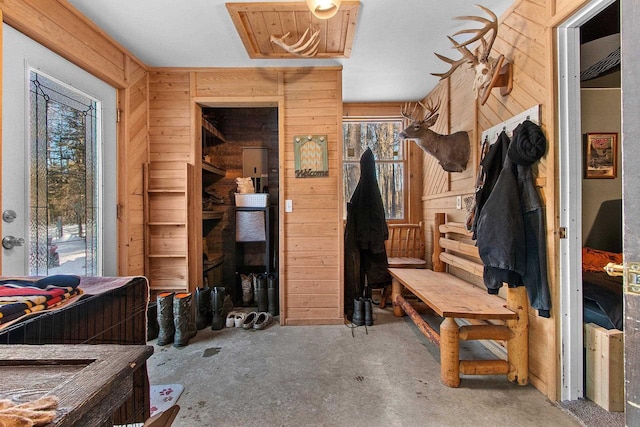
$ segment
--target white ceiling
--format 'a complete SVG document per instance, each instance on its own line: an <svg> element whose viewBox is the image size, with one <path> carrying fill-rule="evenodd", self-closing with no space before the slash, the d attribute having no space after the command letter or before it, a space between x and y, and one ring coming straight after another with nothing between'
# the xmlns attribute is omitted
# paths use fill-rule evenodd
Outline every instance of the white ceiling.
<svg viewBox="0 0 640 427"><path fill-rule="evenodd" d="M382 102L416 100L424 97L439 81L429 73L447 71L449 66L435 57L434 51L456 60L460 56L445 37L463 28L477 27L481 24L452 20L453 16L468 15L487 16L469 0L361 0L351 58L277 60L250 59L235 29L223 0L67 0L145 64L155 67L254 67L343 66L343 102ZM494 11L499 18L514 0L483 0L482 4Z"/></svg>

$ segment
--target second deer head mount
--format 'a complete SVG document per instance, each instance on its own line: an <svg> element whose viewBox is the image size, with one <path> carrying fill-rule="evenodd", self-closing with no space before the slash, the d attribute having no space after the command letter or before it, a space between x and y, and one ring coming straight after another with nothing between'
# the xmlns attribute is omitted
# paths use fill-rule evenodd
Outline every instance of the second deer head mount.
<svg viewBox="0 0 640 427"><path fill-rule="evenodd" d="M425 105L420 102L415 104L407 103L401 111L402 116L410 120L412 122L400 133L400 137L407 139L414 139L419 147L437 159L444 170L448 172L461 172L465 170L470 156L470 140L466 131L459 131L449 135L442 135L437 133L429 128L435 124L439 115L437 112L440 105L440 100L436 105L432 106L429 102ZM420 120L417 114L418 106L422 107L426 112L425 116Z"/></svg>
<svg viewBox="0 0 640 427"><path fill-rule="evenodd" d="M483 24L482 28L463 29L448 37L453 45L462 55L460 59L454 60L439 54L435 53L438 58L450 64L450 69L444 73L430 73L442 79L449 77L461 64L468 63L475 69L474 90L476 99L480 98L480 104L484 106L493 87L500 87L503 97L512 91L512 64L505 61L505 57L501 54L496 58L489 56L498 32L498 18L491 10L481 5L476 5L491 17L491 19L479 16L460 16L452 18L458 20L471 20ZM463 42L457 42L454 37L462 34L471 34L474 36ZM480 40L480 44L473 53L469 50L468 45ZM485 40L485 35L489 35L489 41Z"/></svg>

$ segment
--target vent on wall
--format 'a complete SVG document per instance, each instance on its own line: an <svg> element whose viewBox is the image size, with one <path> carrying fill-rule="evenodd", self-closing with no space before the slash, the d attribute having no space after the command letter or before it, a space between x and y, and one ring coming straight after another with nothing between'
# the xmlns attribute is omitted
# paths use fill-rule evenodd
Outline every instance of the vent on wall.
<svg viewBox="0 0 640 427"><path fill-rule="evenodd" d="M320 41L317 54L312 57L317 59L336 58L346 58L350 57L355 32L357 17L360 1L343 1L336 15L329 19L321 20L313 16L305 2L279 2L271 3L267 2L249 3L226 3L227 9L250 58L255 59L292 59L300 57L288 52L270 41L271 36L281 37L288 33L287 41L293 43L299 40L309 27L319 30Z"/></svg>

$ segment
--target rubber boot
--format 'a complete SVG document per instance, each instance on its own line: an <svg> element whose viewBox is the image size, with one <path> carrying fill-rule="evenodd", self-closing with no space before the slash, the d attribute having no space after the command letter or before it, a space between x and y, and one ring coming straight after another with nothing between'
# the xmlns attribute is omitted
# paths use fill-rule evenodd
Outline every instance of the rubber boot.
<svg viewBox="0 0 640 427"><path fill-rule="evenodd" d="M196 308L196 326L198 330L204 329L206 326L210 325L212 320L211 299L211 288L205 287L201 288L196 288L195 294Z"/></svg>
<svg viewBox="0 0 640 427"><path fill-rule="evenodd" d="M163 292L157 295L157 315L159 330L157 344L161 346L172 343L174 339L175 329L173 311L173 303L174 293L170 292Z"/></svg>
<svg viewBox="0 0 640 427"><path fill-rule="evenodd" d="M249 306L253 298L253 274L245 275L240 273L241 280L242 296L242 300L243 306Z"/></svg>
<svg viewBox="0 0 640 427"><path fill-rule="evenodd" d="M371 326L373 325L372 306L372 300L369 298L364 298L363 302L364 306L364 324L367 326Z"/></svg>
<svg viewBox="0 0 640 427"><path fill-rule="evenodd" d="M260 312L267 312L268 303L267 282L264 274L258 274L256 278L256 293L257 299L256 297L257 311Z"/></svg>
<svg viewBox="0 0 640 427"><path fill-rule="evenodd" d="M226 292L224 287L214 287L211 292L212 326L212 330L222 330L225 326L224 301Z"/></svg>
<svg viewBox="0 0 640 427"><path fill-rule="evenodd" d="M364 321L364 302L361 297L354 300L354 309L352 319L352 323L357 326L363 326L365 322Z"/></svg>
<svg viewBox="0 0 640 427"><path fill-rule="evenodd" d="M268 297L268 312L273 316L279 315L278 302L279 295L278 290L277 277L274 273L270 273L267 277L267 283L268 287L267 291Z"/></svg>
<svg viewBox="0 0 640 427"><path fill-rule="evenodd" d="M147 313L147 341L153 340L158 337L159 332L159 328L157 310L157 302L150 302L148 306Z"/></svg>
<svg viewBox="0 0 640 427"><path fill-rule="evenodd" d="M192 293L176 293L173 299L173 315L175 328L174 343L173 342L174 347L179 347L186 346L191 338L195 336L197 332L196 326L192 319Z"/></svg>

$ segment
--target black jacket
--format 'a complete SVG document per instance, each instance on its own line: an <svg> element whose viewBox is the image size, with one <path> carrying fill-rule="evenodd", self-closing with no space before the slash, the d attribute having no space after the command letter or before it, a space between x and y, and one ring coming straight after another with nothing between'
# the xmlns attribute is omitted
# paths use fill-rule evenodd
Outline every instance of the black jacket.
<svg viewBox="0 0 640 427"><path fill-rule="evenodd" d="M530 166L514 165L508 156L498 179L477 220L477 244L481 258L485 266L484 273L484 281L489 293L497 294L504 281L511 287L525 285L531 306L536 309L541 317L548 317L551 306L550 293L547 279L546 234L544 223L544 208L532 178Z"/></svg>
<svg viewBox="0 0 640 427"><path fill-rule="evenodd" d="M383 204L376 177L374 156L369 148L363 154L360 160L360 179L347 208L347 218L344 243L345 247L345 312L353 306L353 298L362 296L367 284L367 289L388 286L391 282L391 277L387 270L388 264L385 242L388 238L388 231Z"/></svg>

